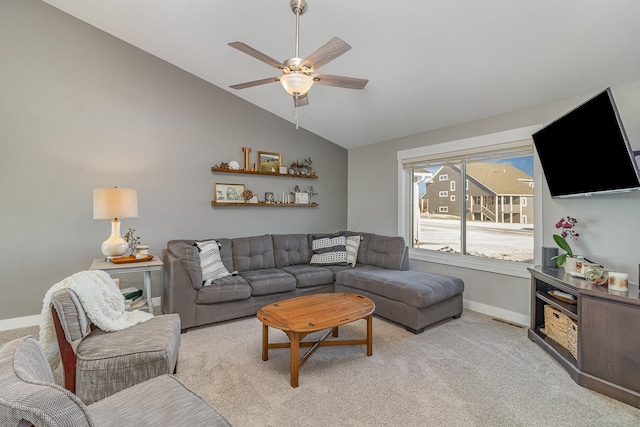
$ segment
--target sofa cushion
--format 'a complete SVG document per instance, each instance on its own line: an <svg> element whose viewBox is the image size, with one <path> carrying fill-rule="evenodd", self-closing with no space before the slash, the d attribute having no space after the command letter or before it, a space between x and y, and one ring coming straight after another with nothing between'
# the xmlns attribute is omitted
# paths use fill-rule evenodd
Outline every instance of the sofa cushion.
<svg viewBox="0 0 640 427"><path fill-rule="evenodd" d="M191 280L194 289L199 289L202 285L203 281L202 276L202 271L200 265L200 256L197 247L193 246L196 241L178 240L173 240L168 242L166 249L176 256L181 262L188 275Z"/></svg>
<svg viewBox="0 0 640 427"><path fill-rule="evenodd" d="M198 249L199 253L203 284L205 286L211 284L213 280L231 275L222 262L219 250L221 246L219 242L215 240L209 240L211 241L197 242L193 243Z"/></svg>
<svg viewBox="0 0 640 427"><path fill-rule="evenodd" d="M210 285L202 287L198 292L196 299L196 304L213 304L223 302L241 300L249 298L251 295L252 289L248 282L243 278L237 275L233 276L228 276L214 280Z"/></svg>
<svg viewBox="0 0 640 427"><path fill-rule="evenodd" d="M167 250L180 260L192 283L194 289L200 289L203 283L202 272L200 264L200 255L198 249L194 246L195 240L183 239L181 240L172 240L167 243ZM232 255L231 239L215 239L218 241L220 247L219 251L222 260L228 272L234 270ZM201 239L197 241L208 241L213 239Z"/></svg>
<svg viewBox="0 0 640 427"><path fill-rule="evenodd" d="M311 257L311 251L307 234L285 234L281 235L272 235L273 246L275 259L275 267L279 268L286 266L305 264L309 264Z"/></svg>
<svg viewBox="0 0 640 427"><path fill-rule="evenodd" d="M273 269L275 265L273 246L271 234L270 235L256 236L241 238L237 238L231 239L233 263L236 271L240 272L251 271L265 269Z"/></svg>
<svg viewBox="0 0 640 427"><path fill-rule="evenodd" d="M312 250L313 254L310 261L310 265L318 266L333 265L346 265L346 244L345 235L341 233L342 234L328 235L316 235L312 236Z"/></svg>
<svg viewBox="0 0 640 427"><path fill-rule="evenodd" d="M89 406L88 410L97 426L124 426L140 425L149 426L198 426L217 427L231 426L221 415L200 397L181 383L174 375L163 375L122 391L115 395L110 396Z"/></svg>
<svg viewBox="0 0 640 427"><path fill-rule="evenodd" d="M322 267L303 265L295 265L282 267L280 268L296 278L297 288L314 287L313 286L333 284L334 280L334 273L329 269Z"/></svg>
<svg viewBox="0 0 640 427"><path fill-rule="evenodd" d="M393 270L400 270L403 264L406 246L404 238L399 236L382 236L370 233L355 233L351 232L346 234L351 235L358 234L362 236L357 259L359 264L364 264L376 266Z"/></svg>
<svg viewBox="0 0 640 427"><path fill-rule="evenodd" d="M244 271L239 273L250 285L252 290L252 296L266 295L276 293L293 291L296 287L296 281L295 277L280 269L270 268L272 269L265 269L248 271Z"/></svg>
<svg viewBox="0 0 640 427"><path fill-rule="evenodd" d="M363 236L357 235L351 236L346 236L346 261L347 265L351 267L355 267L357 260L358 250Z"/></svg>
<svg viewBox="0 0 640 427"><path fill-rule="evenodd" d="M413 307L424 308L463 293L464 289L464 282L460 278L438 274L412 270L391 270L373 266L360 266L355 268L343 270L336 275L336 284L346 286L379 295L386 298L402 302Z"/></svg>

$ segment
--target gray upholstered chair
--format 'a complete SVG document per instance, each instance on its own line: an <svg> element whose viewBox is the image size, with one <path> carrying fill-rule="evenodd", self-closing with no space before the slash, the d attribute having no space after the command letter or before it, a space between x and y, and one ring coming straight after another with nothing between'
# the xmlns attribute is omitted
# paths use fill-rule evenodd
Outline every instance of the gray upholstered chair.
<svg viewBox="0 0 640 427"><path fill-rule="evenodd" d="M52 297L52 314L64 372L65 387L87 404L92 403L139 383L161 375L175 373L180 343L180 319L178 314L158 315L147 321L120 331L108 332L93 327L87 317L77 296L73 290L66 288L54 293Z"/></svg>
<svg viewBox="0 0 640 427"><path fill-rule="evenodd" d="M13 340L0 348L0 426L7 426L68 427L97 426L226 426L230 425L220 414L198 396L191 391L172 375L163 375L141 383L113 395L91 405L85 405L76 395L56 384L50 367L37 341L30 336Z"/></svg>

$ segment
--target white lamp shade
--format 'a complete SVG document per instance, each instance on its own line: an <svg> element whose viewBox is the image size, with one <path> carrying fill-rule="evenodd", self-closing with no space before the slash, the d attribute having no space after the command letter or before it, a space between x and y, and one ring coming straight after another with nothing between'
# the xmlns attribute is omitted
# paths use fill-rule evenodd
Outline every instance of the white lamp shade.
<svg viewBox="0 0 640 427"><path fill-rule="evenodd" d="M290 73L283 75L280 79L280 81L287 92L292 95L305 95L311 87L313 83L313 79L311 76L301 73Z"/></svg>
<svg viewBox="0 0 640 427"><path fill-rule="evenodd" d="M127 188L102 188L94 189L93 208L93 219L110 219L123 218L138 217L137 193L135 189Z"/></svg>

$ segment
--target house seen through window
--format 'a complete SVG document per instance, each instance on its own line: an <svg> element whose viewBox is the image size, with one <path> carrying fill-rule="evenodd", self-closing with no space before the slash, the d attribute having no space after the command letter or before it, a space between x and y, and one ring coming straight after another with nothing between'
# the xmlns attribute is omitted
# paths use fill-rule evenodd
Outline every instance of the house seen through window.
<svg viewBox="0 0 640 427"><path fill-rule="evenodd" d="M412 247L421 250L435 251L516 262L532 263L534 258L534 207L533 142L529 139L515 143L496 145L457 152L443 153L402 160L403 168L411 183L406 189L410 192L405 199L410 205L405 211L411 216Z"/></svg>

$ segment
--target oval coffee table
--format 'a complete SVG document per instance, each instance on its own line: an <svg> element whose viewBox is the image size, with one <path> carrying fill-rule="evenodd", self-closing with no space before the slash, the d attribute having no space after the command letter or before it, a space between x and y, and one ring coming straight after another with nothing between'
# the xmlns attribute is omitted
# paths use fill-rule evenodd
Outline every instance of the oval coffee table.
<svg viewBox="0 0 640 427"><path fill-rule="evenodd" d="M268 349L279 348L290 348L290 365L291 387L298 387L298 375L299 369L319 346L367 345L367 356L372 356L372 317L375 307L373 301L361 295L349 293L324 293L293 298L281 301L265 306L258 311L257 316L263 324L262 339L262 361L268 361ZM367 334L366 339L356 340L336 340L324 341L330 334L338 338L338 327L363 318L367 320ZM279 329L285 332L289 339L290 343L268 343L268 327ZM316 342L302 342L305 336L311 333L320 331L330 329ZM303 356L299 360L299 347L311 347Z"/></svg>

